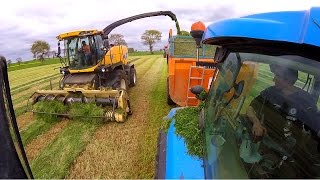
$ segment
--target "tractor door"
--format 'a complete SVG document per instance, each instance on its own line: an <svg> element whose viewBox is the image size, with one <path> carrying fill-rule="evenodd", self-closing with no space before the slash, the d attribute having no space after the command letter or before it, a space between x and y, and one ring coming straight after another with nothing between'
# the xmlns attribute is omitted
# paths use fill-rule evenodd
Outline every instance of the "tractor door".
<svg viewBox="0 0 320 180"><path fill-rule="evenodd" d="M104 55L104 47L102 38L100 34L93 36L92 40L92 44L91 46L93 50L93 63L96 64L101 61Z"/></svg>

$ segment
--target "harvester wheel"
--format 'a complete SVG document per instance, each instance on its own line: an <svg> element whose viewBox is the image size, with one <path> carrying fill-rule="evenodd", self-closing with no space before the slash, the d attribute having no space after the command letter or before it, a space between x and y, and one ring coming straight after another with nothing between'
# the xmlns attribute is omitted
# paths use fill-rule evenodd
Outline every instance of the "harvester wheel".
<svg viewBox="0 0 320 180"><path fill-rule="evenodd" d="M130 70L130 80L129 84L130 82L129 86L132 87L136 85L137 78L136 71L134 67L133 66Z"/></svg>
<svg viewBox="0 0 320 180"><path fill-rule="evenodd" d="M120 88L126 90L128 89L128 79L126 74L125 71L124 71L120 69L116 70L115 74L116 80L112 86L112 87L116 89L116 88Z"/></svg>
<svg viewBox="0 0 320 180"><path fill-rule="evenodd" d="M167 96L167 104L170 105L175 105L175 103L171 98L169 92L169 78L167 78L167 92L166 90Z"/></svg>

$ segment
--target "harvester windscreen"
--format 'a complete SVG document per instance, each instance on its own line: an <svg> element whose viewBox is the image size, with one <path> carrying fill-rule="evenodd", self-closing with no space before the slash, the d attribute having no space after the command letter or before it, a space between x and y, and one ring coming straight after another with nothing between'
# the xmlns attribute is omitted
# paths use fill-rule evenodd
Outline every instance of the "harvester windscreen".
<svg viewBox="0 0 320 180"><path fill-rule="evenodd" d="M233 177L244 178L320 178L320 172L320 102L319 98L320 90L320 62L298 56L273 56L249 53L230 53L220 68L215 82L210 91L206 100L205 113L206 163L206 173L209 178L229 178Z"/></svg>
<svg viewBox="0 0 320 180"><path fill-rule="evenodd" d="M67 50L67 56L69 60L71 70L72 69L85 69L94 65L96 65L97 61L97 56L95 56L96 48L93 37L91 36L86 36L84 37L73 37L75 38L65 40L65 46Z"/></svg>

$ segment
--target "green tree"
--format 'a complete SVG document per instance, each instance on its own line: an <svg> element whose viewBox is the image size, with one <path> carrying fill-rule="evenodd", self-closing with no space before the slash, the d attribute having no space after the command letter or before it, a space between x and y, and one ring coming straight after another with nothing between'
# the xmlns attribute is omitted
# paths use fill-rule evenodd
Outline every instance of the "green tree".
<svg viewBox="0 0 320 180"><path fill-rule="evenodd" d="M182 30L181 33L182 36L190 36L190 33L187 31Z"/></svg>
<svg viewBox="0 0 320 180"><path fill-rule="evenodd" d="M135 51L134 48L128 48L128 52L131 53Z"/></svg>
<svg viewBox="0 0 320 180"><path fill-rule="evenodd" d="M33 55L35 58L39 57L40 61L43 61L44 60L43 56L48 52L49 52L50 48L50 46L46 41L40 40L35 41L32 45L31 50L31 51Z"/></svg>
<svg viewBox="0 0 320 180"><path fill-rule="evenodd" d="M16 60L16 61L18 64L19 66L21 64L22 60L21 56L20 58L19 56Z"/></svg>
<svg viewBox="0 0 320 180"><path fill-rule="evenodd" d="M162 33L160 31L156 30L147 30L142 34L141 39L142 40L144 45L148 45L149 47L150 53L153 54L153 50L154 44L160 41L161 39L161 37Z"/></svg>
<svg viewBox="0 0 320 180"><path fill-rule="evenodd" d="M118 45L124 45L126 46L127 44L125 40L124 41L124 36L121 34L110 34L109 38L107 39L109 39L109 43L111 44Z"/></svg>
<svg viewBox="0 0 320 180"><path fill-rule="evenodd" d="M10 59L7 60L7 63L9 68L12 63L12 60Z"/></svg>

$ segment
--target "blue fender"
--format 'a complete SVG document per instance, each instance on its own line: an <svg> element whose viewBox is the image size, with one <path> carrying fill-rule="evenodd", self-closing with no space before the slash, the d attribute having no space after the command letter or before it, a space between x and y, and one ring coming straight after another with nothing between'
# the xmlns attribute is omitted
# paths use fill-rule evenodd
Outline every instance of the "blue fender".
<svg viewBox="0 0 320 180"><path fill-rule="evenodd" d="M167 140L166 143L166 150L165 175L165 179L183 179L187 178L188 179L192 178L203 179L205 178L204 173L204 169L203 165L204 163L202 159L191 156L187 154L187 149L184 138L179 137L175 132L174 119L171 124L166 135ZM172 108L167 117L169 119L173 117L179 108Z"/></svg>

